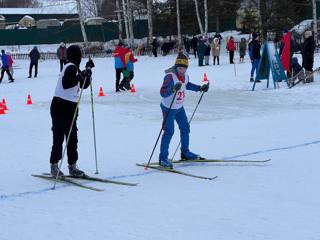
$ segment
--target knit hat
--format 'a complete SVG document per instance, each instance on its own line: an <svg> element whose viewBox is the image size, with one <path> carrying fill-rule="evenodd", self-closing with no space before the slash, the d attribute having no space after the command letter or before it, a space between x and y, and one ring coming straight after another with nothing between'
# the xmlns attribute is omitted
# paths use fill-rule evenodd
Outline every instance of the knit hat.
<svg viewBox="0 0 320 240"><path fill-rule="evenodd" d="M254 32L253 34L252 32L252 39L255 40L256 40L256 39L259 35L259 34Z"/></svg>
<svg viewBox="0 0 320 240"><path fill-rule="evenodd" d="M183 67L188 68L189 63L188 60L187 56L184 55L186 54L180 53L179 53L176 60L175 65L177 67Z"/></svg>
<svg viewBox="0 0 320 240"><path fill-rule="evenodd" d="M81 63L82 53L80 47L76 45L72 45L67 48L67 58L68 62L74 63L75 65L79 67L80 63Z"/></svg>

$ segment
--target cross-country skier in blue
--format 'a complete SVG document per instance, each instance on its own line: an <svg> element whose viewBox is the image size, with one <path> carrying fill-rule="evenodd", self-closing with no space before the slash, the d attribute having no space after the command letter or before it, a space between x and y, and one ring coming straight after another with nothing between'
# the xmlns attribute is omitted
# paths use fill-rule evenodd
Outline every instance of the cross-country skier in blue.
<svg viewBox="0 0 320 240"><path fill-rule="evenodd" d="M205 92L207 92L209 88L209 84L197 85L189 82L189 77L186 71L189 65L188 59L184 54L180 53L177 58L174 66L166 71L166 75L163 82L160 92L162 98L161 107L163 115L163 130L164 132L162 136L160 150L159 163L162 167L171 168L173 167L168 158L169 153L168 151L170 142L174 132L174 121L176 120L180 130L181 142L181 159L188 160L198 159L200 156L194 153L189 150L189 139L190 127L183 104L185 99L186 90ZM174 95L175 97L171 109L169 111Z"/></svg>

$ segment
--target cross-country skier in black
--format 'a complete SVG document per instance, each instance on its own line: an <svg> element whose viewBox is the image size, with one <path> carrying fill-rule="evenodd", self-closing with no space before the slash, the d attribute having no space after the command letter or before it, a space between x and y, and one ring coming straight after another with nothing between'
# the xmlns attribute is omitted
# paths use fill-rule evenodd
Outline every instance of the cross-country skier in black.
<svg viewBox="0 0 320 240"><path fill-rule="evenodd" d="M51 174L55 176L64 174L59 169L58 164L62 157L63 145L64 139L68 136L76 109L79 96L80 88L85 83L84 87L85 89L89 87L91 83L91 76L92 74L91 69L94 65L92 60L89 60L86 65L86 69L82 71L79 69L82 57L81 50L77 45L72 45L67 50L67 63L60 74L53 99L51 105L50 111L52 119L53 142L50 160L51 168ZM78 113L78 111L75 120L67 147L67 152L69 168L69 174L73 176L79 177L84 175L84 172L77 168L76 164L78 159L77 145L78 141L77 132L77 124L76 124Z"/></svg>

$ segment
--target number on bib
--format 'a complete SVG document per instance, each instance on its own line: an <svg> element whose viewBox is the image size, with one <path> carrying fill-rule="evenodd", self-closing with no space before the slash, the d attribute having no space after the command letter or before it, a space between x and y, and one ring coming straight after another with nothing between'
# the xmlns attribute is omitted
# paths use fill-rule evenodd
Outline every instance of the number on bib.
<svg viewBox="0 0 320 240"><path fill-rule="evenodd" d="M185 96L185 92L184 91L180 91L177 93L178 95L177 101L182 101L183 100Z"/></svg>

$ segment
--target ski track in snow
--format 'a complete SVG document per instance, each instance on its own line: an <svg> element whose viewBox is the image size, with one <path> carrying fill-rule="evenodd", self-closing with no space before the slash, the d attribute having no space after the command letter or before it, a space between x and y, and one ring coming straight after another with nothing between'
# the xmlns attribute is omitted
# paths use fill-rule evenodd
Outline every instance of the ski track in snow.
<svg viewBox="0 0 320 240"><path fill-rule="evenodd" d="M289 146L270 149L262 150L257 151L248 153L240 154L232 156L226 157L222 157L221 159L225 160L229 160L236 159L242 157L246 157L260 154L286 150L297 149L297 148L306 147L311 145L315 145L320 144L320 140L315 140L317 141L308 142L300 144ZM35 191L30 191L18 193L7 195L0 195L0 201L21 198L31 195L35 195L42 194L52 191L53 191L52 188L44 188L46 189L42 189ZM148 170L150 171L146 172L124 175L114 176L106 178L107 179L123 179L133 177L138 177L145 176L151 174L157 173L158 171ZM210 165L207 163L190 163L184 166L178 166L174 167L177 169L180 168L184 168L189 166ZM67 184L59 183L57 183L56 189L68 187L74 187ZM87 182L91 182L89 181L83 181L83 183ZM251 164L250 163L244 165L246 165L247 166Z"/></svg>

